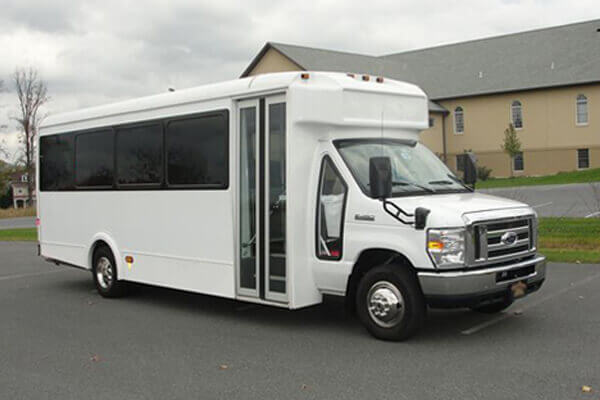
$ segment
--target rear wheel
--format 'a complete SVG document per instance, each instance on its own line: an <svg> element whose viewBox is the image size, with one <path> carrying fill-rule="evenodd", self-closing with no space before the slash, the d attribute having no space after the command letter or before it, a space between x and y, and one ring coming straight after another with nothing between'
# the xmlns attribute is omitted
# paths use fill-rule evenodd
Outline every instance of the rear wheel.
<svg viewBox="0 0 600 400"><path fill-rule="evenodd" d="M93 262L93 277L96 288L101 296L111 298L123 296L126 292L126 283L118 281L116 263L113 255L111 251L108 247L103 246L98 248L94 253Z"/></svg>
<svg viewBox="0 0 600 400"><path fill-rule="evenodd" d="M389 264L374 268L365 274L359 283L356 299L356 307L359 318L371 334L380 339L398 341L406 339L415 334L422 325L426 314L426 304L416 277L407 267L402 265Z"/></svg>

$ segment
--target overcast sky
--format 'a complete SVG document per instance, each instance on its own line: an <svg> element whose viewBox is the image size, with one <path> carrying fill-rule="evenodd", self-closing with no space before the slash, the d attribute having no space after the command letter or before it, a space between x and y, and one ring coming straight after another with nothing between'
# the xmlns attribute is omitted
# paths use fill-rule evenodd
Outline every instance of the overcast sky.
<svg viewBox="0 0 600 400"><path fill-rule="evenodd" d="M49 89L52 98L47 112L54 113L165 91L170 86L184 88L210 82L237 78L266 41L273 41L376 55L598 18L600 11L597 0L489 0L439 1L428 0L352 1L344 0L314 1L252 1L106 0L98 1L55 0L3 0L0 4L0 79L4 79L9 92L0 95L0 125L8 124L8 128L0 129L0 137L14 153L16 146L15 124L9 121L15 110L16 100L10 77L16 66L33 66L38 68Z"/></svg>

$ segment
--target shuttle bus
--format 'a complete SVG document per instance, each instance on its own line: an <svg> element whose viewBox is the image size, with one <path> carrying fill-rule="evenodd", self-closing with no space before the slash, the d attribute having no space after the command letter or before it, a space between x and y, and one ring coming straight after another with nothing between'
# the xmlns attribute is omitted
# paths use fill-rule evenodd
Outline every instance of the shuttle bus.
<svg viewBox="0 0 600 400"><path fill-rule="evenodd" d="M428 307L468 307L480 312L500 312L516 300L540 288L545 278L545 258L537 253L537 215L528 205L475 192L465 183L473 183L473 164L468 157L464 180L459 179L439 158L419 142L419 133L428 127L428 101L424 92L412 84L366 75L317 72L289 72L262 75L157 95L49 117L41 128L38 145L38 227L40 255L49 261L90 270L99 294L108 298L125 294L129 281L293 309L319 304L325 295L345 296L347 305L377 339L402 340L414 334L424 321Z"/></svg>

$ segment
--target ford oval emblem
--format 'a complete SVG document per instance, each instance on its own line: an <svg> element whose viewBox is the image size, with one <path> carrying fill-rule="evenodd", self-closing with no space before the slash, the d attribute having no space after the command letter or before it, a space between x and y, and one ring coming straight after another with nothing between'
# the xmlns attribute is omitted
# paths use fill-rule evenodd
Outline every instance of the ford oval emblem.
<svg viewBox="0 0 600 400"><path fill-rule="evenodd" d="M507 246L511 246L515 244L517 240L518 236L516 232L510 231L505 233L501 236L501 242Z"/></svg>

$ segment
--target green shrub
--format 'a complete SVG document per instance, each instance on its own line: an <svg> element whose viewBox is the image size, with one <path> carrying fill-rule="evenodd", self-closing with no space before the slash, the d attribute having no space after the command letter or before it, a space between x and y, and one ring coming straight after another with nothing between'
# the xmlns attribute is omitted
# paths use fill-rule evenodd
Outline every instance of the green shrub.
<svg viewBox="0 0 600 400"><path fill-rule="evenodd" d="M477 176L479 180L483 181L488 180L492 172L492 169L484 166L478 166L477 169Z"/></svg>

